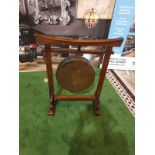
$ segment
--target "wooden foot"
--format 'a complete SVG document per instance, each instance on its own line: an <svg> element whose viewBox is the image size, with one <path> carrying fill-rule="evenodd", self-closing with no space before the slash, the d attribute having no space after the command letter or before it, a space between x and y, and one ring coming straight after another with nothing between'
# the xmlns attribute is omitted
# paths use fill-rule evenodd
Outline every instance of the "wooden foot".
<svg viewBox="0 0 155 155"><path fill-rule="evenodd" d="M55 107L54 106L50 106L48 113L48 116L54 116L55 114Z"/></svg>
<svg viewBox="0 0 155 155"><path fill-rule="evenodd" d="M101 115L99 107L100 102L98 101L100 100L97 100L93 101L93 107L95 115L97 116Z"/></svg>

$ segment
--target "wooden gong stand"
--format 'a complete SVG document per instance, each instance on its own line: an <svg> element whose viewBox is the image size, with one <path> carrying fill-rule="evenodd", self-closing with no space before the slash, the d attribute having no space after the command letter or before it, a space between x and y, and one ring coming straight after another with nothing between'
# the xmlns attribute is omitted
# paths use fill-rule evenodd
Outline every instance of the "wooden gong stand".
<svg viewBox="0 0 155 155"><path fill-rule="evenodd" d="M100 103L100 96L107 69L109 62L110 56L112 53L112 48L115 47L119 47L122 43L123 39L121 38L112 39L92 40L80 40L76 39L62 38L46 35L39 34L35 34L36 42L39 44L44 44L45 46L45 57L46 67L48 79L48 84L50 100L50 105L48 115L51 116L55 114L56 101L65 100L72 100L72 101L76 100L93 101L93 107L95 114L96 115L100 115L99 105ZM54 91L53 72L52 65L51 52L70 53L83 54L83 53L90 54L97 54L101 56L104 61L102 61L102 67L100 73L98 82L96 90L94 94L95 95L55 95ZM59 48L57 49L51 48L51 45L71 45L78 46L78 50L69 49L63 48ZM96 50L81 50L81 46L103 46L103 50L102 51Z"/></svg>

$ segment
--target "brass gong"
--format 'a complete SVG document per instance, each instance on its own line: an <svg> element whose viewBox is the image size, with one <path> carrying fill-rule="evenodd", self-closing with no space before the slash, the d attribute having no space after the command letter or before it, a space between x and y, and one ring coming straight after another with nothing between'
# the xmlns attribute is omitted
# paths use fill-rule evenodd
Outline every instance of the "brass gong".
<svg viewBox="0 0 155 155"><path fill-rule="evenodd" d="M67 58L60 62L60 63L58 66L56 73L56 77L58 82L60 86L67 90L73 91L77 91L87 89L93 82L95 78L95 72L93 67L87 59L83 57L75 56L76 57L71 57Z"/></svg>

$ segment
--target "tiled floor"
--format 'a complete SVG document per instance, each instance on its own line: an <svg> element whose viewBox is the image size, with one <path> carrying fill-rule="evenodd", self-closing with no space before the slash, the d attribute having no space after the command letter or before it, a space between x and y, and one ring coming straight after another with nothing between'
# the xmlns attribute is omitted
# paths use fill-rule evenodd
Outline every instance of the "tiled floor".
<svg viewBox="0 0 155 155"><path fill-rule="evenodd" d="M112 70L108 70L106 76L111 84L114 88L118 94L122 99L125 104L129 110L133 115L134 117L135 113L135 94L132 93L131 89L134 90L134 71L120 71Z"/></svg>
<svg viewBox="0 0 155 155"><path fill-rule="evenodd" d="M135 95L135 71L130 71L126 70L128 71L122 70L124 71L120 70L114 70L115 72L125 84L131 92Z"/></svg>
<svg viewBox="0 0 155 155"><path fill-rule="evenodd" d="M22 72L28 72L41 71L45 71L46 70L46 66L42 57L38 57L36 61L35 62L31 62L19 63L19 71ZM57 68L57 64L52 64L52 66L55 70Z"/></svg>

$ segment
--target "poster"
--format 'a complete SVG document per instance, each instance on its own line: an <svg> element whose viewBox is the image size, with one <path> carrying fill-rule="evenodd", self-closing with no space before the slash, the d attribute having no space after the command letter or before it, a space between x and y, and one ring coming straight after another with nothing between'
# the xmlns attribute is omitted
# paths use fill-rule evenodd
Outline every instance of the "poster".
<svg viewBox="0 0 155 155"><path fill-rule="evenodd" d="M124 40L121 46L121 47L113 47L114 55L111 56L110 62L108 68L111 69L133 70L135 70L135 1L133 0L125 0L127 1L121 0L116 0L112 21L110 29L108 38L114 38L123 37Z"/></svg>
<svg viewBox="0 0 155 155"><path fill-rule="evenodd" d="M77 10L77 18L83 18L86 12L90 10L94 9L97 14L98 15L100 19L110 19L112 18L113 10L115 2L115 0L78 0L77 5L78 5Z"/></svg>

